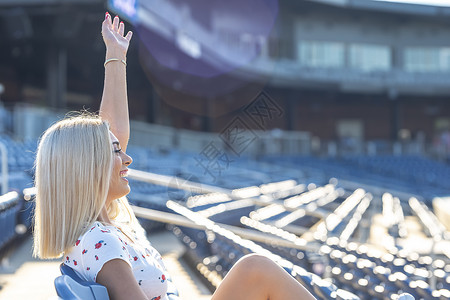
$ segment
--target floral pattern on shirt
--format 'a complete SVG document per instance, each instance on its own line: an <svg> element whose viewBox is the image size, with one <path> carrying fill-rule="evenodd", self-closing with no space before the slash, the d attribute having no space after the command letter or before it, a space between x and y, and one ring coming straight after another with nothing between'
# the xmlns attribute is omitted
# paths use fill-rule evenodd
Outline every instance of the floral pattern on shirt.
<svg viewBox="0 0 450 300"><path fill-rule="evenodd" d="M64 256L64 263L75 270L78 275L83 279L87 281L96 282L97 276L104 264L113 259L121 259L128 263L132 269L137 282L146 295L151 299L166 299L167 288L166 271L160 255L146 240L139 245L128 241L128 239L120 230L112 226L106 226L96 221L91 228L77 240L75 244ZM139 242L138 235L134 237Z"/></svg>

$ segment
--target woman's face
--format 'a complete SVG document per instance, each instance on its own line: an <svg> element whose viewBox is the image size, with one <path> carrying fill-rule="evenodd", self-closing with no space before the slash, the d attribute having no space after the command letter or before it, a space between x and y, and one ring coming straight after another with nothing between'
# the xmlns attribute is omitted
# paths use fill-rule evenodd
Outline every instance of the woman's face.
<svg viewBox="0 0 450 300"><path fill-rule="evenodd" d="M111 141L112 141L114 154L113 157L113 168L111 176L108 194L107 199L107 204L111 201L122 197L126 195L130 192L130 188L128 184L128 180L126 178L128 170L128 166L132 163L132 158L122 151L120 144L118 140L111 131L110 133Z"/></svg>

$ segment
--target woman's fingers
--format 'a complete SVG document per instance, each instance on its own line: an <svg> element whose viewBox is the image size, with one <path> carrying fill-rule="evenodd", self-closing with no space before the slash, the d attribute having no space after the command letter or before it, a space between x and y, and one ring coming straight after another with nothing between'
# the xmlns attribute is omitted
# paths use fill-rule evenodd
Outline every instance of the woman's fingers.
<svg viewBox="0 0 450 300"><path fill-rule="evenodd" d="M113 25L113 29L114 31L118 32L119 28L119 17L117 16L115 16L112 24Z"/></svg>
<svg viewBox="0 0 450 300"><path fill-rule="evenodd" d="M104 31L109 24L107 23L110 23L110 17L108 13L105 14L105 19L102 24L102 31Z"/></svg>
<svg viewBox="0 0 450 300"><path fill-rule="evenodd" d="M132 33L130 30L124 37L125 27L125 23L121 22L118 16L113 18L106 12L104 21L102 24L102 33L105 43L109 44L116 43L120 44L126 41L126 47L128 47L128 44L132 37Z"/></svg>
<svg viewBox="0 0 450 300"><path fill-rule="evenodd" d="M118 31L121 36L125 35L124 34L124 23L121 21L119 25L119 31Z"/></svg>
<svg viewBox="0 0 450 300"><path fill-rule="evenodd" d="M104 29L108 28L111 28L112 24L111 17L107 11L105 14L105 19L102 25L104 26L102 27L107 27Z"/></svg>
<svg viewBox="0 0 450 300"><path fill-rule="evenodd" d="M133 32L132 34L132 31L129 31L125 37L126 40L129 41L131 40Z"/></svg>

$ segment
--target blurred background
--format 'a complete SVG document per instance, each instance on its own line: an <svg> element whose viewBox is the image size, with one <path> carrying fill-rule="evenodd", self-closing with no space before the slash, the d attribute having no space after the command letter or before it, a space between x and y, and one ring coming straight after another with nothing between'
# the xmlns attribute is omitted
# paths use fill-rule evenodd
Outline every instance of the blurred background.
<svg viewBox="0 0 450 300"><path fill-rule="evenodd" d="M72 110L98 111L103 87L105 50L100 31L105 12L119 16L134 33L128 53L127 70L131 131L129 152L134 159L133 168L146 173L131 173L132 191L128 198L133 205L184 215L166 205L169 200L222 224L263 232L269 240L283 239L293 244L260 244L306 272L302 282L320 299L358 297L362 299L393 299L402 292L409 292L418 299L449 299L450 277L450 165L450 1L300 0L193 1L170 0L0 0L0 129L1 171L0 232L0 299L19 299L14 282L23 282L22 265L36 261L29 256L31 216L33 205L33 162L38 140L45 129ZM195 230L173 224L168 218L165 223L141 219L149 232L174 232L177 239L168 239L168 249L178 242L181 249L173 263L183 261L205 288L211 292L234 260L247 251L257 252L256 248L242 250L236 241L228 241L238 252L231 258L221 252L223 240L211 238L210 230ZM58 275L58 262L47 267L54 271L43 294L45 299L55 293L52 279ZM262 225L270 226L293 234L303 241L299 244ZM354 296L335 296L337 290L349 292ZM32 266L37 273L45 267L41 264Z"/></svg>

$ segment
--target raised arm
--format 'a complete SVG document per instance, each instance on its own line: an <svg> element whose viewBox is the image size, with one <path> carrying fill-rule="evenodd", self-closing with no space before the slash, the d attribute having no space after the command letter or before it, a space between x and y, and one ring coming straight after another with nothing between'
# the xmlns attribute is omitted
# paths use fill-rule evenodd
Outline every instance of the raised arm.
<svg viewBox="0 0 450 300"><path fill-rule="evenodd" d="M119 141L123 150L125 151L128 143L130 132L127 91L126 76L126 55L132 35L131 30L124 37L124 23L119 21L117 16L113 19L107 12L102 26L102 34L104 42L106 46L105 69L105 75L104 86L99 114L101 118L107 120L110 124L110 128Z"/></svg>

